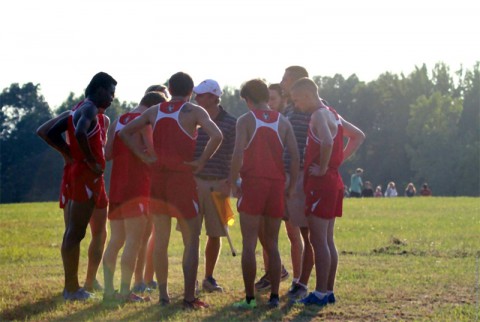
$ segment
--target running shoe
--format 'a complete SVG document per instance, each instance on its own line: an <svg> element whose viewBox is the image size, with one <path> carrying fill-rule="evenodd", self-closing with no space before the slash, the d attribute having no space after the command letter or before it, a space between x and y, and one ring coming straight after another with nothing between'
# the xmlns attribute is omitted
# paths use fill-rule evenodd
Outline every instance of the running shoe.
<svg viewBox="0 0 480 322"><path fill-rule="evenodd" d="M335 304L336 300L336 299L333 292L329 294L328 297L328 304Z"/></svg>
<svg viewBox="0 0 480 322"><path fill-rule="evenodd" d="M126 296L122 295L123 299L122 300L127 303L139 303L150 302L150 298L149 296L143 297L136 294L132 292L131 292Z"/></svg>
<svg viewBox="0 0 480 322"><path fill-rule="evenodd" d="M211 292L223 292L223 288L217 284L216 280L211 276L203 280L202 284L202 288L204 291Z"/></svg>
<svg viewBox="0 0 480 322"><path fill-rule="evenodd" d="M265 292L271 289L271 284L268 278L268 275L266 274L260 278L255 284L255 288L257 292Z"/></svg>
<svg viewBox="0 0 480 322"><path fill-rule="evenodd" d="M306 296L308 292L307 290L308 289L303 286L297 283L294 284L296 285L292 285L292 287L287 293L290 300L294 301L302 299Z"/></svg>
<svg viewBox="0 0 480 322"><path fill-rule="evenodd" d="M277 308L279 307L280 303L279 298L277 297L273 298L270 298L268 302L268 308L272 309Z"/></svg>
<svg viewBox="0 0 480 322"><path fill-rule="evenodd" d="M104 302L111 302L132 303L140 303L147 302L151 301L149 296L145 297L142 297L132 292L131 292L127 295L120 294L117 290L112 294L104 294L103 299Z"/></svg>
<svg viewBox="0 0 480 322"><path fill-rule="evenodd" d="M152 280L153 281L151 281L147 283L147 287L152 290L156 290L158 286L157 282Z"/></svg>
<svg viewBox="0 0 480 322"><path fill-rule="evenodd" d="M149 292L151 291L147 286L145 283L142 282L136 285L132 288L132 292L136 293L140 293Z"/></svg>
<svg viewBox="0 0 480 322"><path fill-rule="evenodd" d="M294 281L292 281L291 285L288 291L289 292L290 292L295 288L297 283Z"/></svg>
<svg viewBox="0 0 480 322"><path fill-rule="evenodd" d="M65 291L64 289L63 296L66 301L85 301L93 298L94 297L92 293L87 292L84 288L80 288L76 291L72 292Z"/></svg>
<svg viewBox="0 0 480 322"><path fill-rule="evenodd" d="M184 299L183 302L184 309L191 310L199 310L208 308L209 306L208 304L202 301L198 298L196 298L192 301L188 301Z"/></svg>
<svg viewBox="0 0 480 322"><path fill-rule="evenodd" d="M307 306L312 305L316 305L320 307L323 307L327 305L328 303L328 296L325 296L321 299L318 298L314 293L315 292L310 292L308 296L298 301L298 302L303 304Z"/></svg>
<svg viewBox="0 0 480 322"><path fill-rule="evenodd" d="M247 299L243 299L242 301L237 302L233 304L233 307L239 309L253 309L257 307L256 302L256 300L254 299L251 300L249 304L246 300Z"/></svg>

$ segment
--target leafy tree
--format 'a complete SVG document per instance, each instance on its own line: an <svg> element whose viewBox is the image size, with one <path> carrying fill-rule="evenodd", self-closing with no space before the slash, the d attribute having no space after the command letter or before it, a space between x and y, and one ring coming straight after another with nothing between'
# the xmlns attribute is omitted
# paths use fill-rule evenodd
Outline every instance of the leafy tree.
<svg viewBox="0 0 480 322"><path fill-rule="evenodd" d="M465 195L480 196L480 102L480 63L477 62L472 71L468 70L462 83L463 86L462 91L464 93L463 108L458 126L459 130L458 137L458 145L463 148L457 153L458 160L457 167L458 171L456 181L456 195Z"/></svg>
<svg viewBox="0 0 480 322"><path fill-rule="evenodd" d="M435 92L431 97L422 96L412 105L411 110L410 118L407 130L408 135L411 139L411 144L407 148L410 158L410 163L412 168L415 172L415 179L419 182L428 182L437 195L447 195L455 192L453 183L455 179L457 160L455 157L458 153L460 148L457 141L458 124L462 110L462 104L460 100L452 98L439 92Z"/></svg>
<svg viewBox="0 0 480 322"><path fill-rule="evenodd" d="M29 200L43 200L49 193L51 186L51 173L44 172L53 164L43 162L51 152L45 144L41 143L35 132L38 126L53 116L48 105L40 94L40 85L29 83L21 85L14 83L8 88L4 89L0 96L1 120L2 119L0 140L1 148L1 191L0 202L17 202Z"/></svg>
<svg viewBox="0 0 480 322"><path fill-rule="evenodd" d="M73 92L70 92L67 98L56 110L56 115L58 115L64 112L65 111L71 110L72 108L82 100L84 99L84 95L83 94L77 97L75 95Z"/></svg>
<svg viewBox="0 0 480 322"><path fill-rule="evenodd" d="M230 87L225 87L223 90L223 94L221 97L221 104L224 109L228 112L237 117L249 111L244 101L240 97L240 90Z"/></svg>

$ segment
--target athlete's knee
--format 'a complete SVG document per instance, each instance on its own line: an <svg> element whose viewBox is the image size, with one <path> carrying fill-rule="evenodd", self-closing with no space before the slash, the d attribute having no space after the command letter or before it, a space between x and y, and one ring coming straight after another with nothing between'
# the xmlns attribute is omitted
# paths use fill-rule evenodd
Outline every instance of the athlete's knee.
<svg viewBox="0 0 480 322"><path fill-rule="evenodd" d="M86 230L84 229L69 229L66 234L65 237L65 238L68 242L75 243L80 243L84 238L86 234Z"/></svg>

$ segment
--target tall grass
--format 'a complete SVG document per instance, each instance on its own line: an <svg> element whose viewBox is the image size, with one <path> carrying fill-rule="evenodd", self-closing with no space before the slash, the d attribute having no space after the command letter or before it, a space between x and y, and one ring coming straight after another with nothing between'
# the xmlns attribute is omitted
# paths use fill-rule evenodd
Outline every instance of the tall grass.
<svg viewBox="0 0 480 322"><path fill-rule="evenodd" d="M160 307L157 303L159 294L153 294L153 302L144 304L108 305L99 300L86 303L66 303L62 300L63 272L59 250L63 233L63 216L56 203L0 204L0 320L53 321L154 321L158 320L181 321L203 320L210 321L294 320L305 321L320 319L335 320L399 320L470 321L478 319L478 257L480 253L480 198L422 198L370 199L345 199L344 217L336 221L336 241L340 256L336 288L338 303L321 310L287 305L286 294L290 282L283 282L280 289L282 306L279 310L267 310L263 305L268 299L268 295L258 294L259 308L253 311L237 311L230 305L244 296L240 257L232 257L225 240L214 276L225 289L223 294L201 294L201 298L212 305L208 310L192 312L182 310L183 278L181 268L182 244L179 233L173 229L169 253L170 259L169 286L172 297L172 306ZM282 258L287 269L291 272L288 237L282 227L280 241ZM82 244L80 270L81 280L85 276L87 248L90 237L88 233ZM230 232L237 250L241 252L241 237L237 220ZM260 247L257 247L257 278L264 273ZM203 256L200 257L199 280L204 276ZM201 255L206 238L202 233ZM310 290L315 282L314 274L309 283ZM97 278L103 282L101 267ZM115 278L118 286L119 272Z"/></svg>

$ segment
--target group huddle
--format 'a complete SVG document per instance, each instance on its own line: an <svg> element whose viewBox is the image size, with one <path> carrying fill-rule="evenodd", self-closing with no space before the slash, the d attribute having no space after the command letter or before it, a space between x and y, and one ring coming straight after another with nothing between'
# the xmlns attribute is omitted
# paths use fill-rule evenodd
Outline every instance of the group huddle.
<svg viewBox="0 0 480 322"><path fill-rule="evenodd" d="M242 236L241 262L246 297L232 306L249 310L256 307L255 291L271 290L268 305L272 309L279 306L279 284L288 274L281 262L278 246L279 229L284 220L291 246L293 278L288 294L289 301L321 307L335 302L334 287L338 258L333 236L335 219L342 216L344 185L338 170L340 165L356 151L365 138L362 131L344 119L319 96L318 88L303 67L291 66L286 69L281 83L268 85L260 79L252 79L243 84L240 95L250 110L237 119L220 105L221 89L216 80L208 79L196 85L188 74L179 72L170 77L167 88L160 85L149 87L136 108L118 117L112 124L104 113L113 101L117 82L103 71L94 76L85 91L85 98L73 108L40 126L36 133L62 154L65 161L60 197L60 207L64 209L65 227L61 251L65 275L64 300L83 301L92 297L94 292L103 289L103 301L138 302L148 301L145 291L158 289L160 305L169 305L168 276L168 249L171 231L171 219L175 218L183 239L184 308L189 309L208 308L208 304L197 297L197 276L201 227L204 221L207 238L205 250L205 275L201 285L206 292L223 292L213 275L221 247L221 237L229 237L223 209L216 204L215 198L236 197ZM80 245L90 222L92 232L86 281L82 288L79 283L78 270ZM255 283L257 239L261 242L266 274ZM115 291L114 276L118 253L123 246L120 289ZM107 160L113 162L108 197L105 189L104 172ZM95 277L103 257L104 287L100 286ZM316 275L316 284L313 291L308 293L308 281L314 266ZM104 252L106 217L110 221L111 234Z"/></svg>

